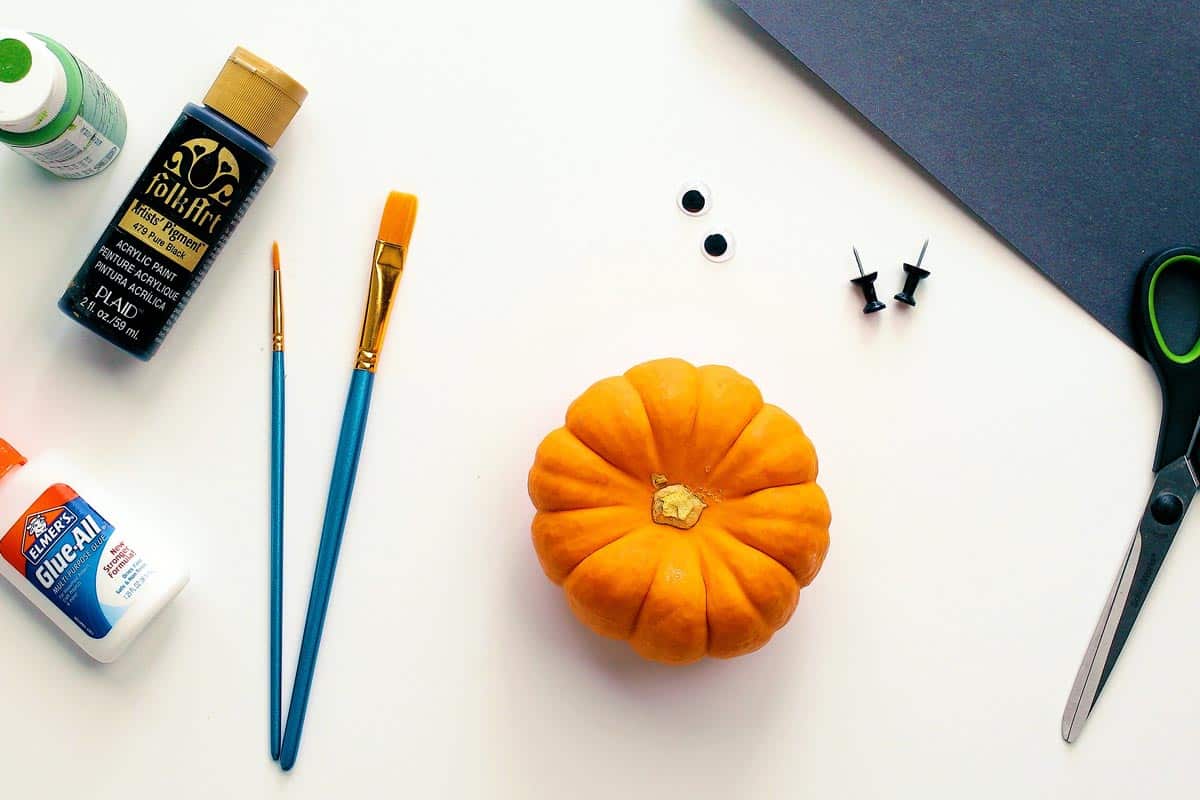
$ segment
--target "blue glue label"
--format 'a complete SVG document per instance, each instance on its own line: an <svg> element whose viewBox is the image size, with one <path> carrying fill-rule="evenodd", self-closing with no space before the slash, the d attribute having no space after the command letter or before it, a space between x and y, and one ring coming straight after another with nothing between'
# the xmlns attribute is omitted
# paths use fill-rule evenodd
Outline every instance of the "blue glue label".
<svg viewBox="0 0 1200 800"><path fill-rule="evenodd" d="M113 525L71 488L63 484L57 484L46 490L0 541L0 554L33 584L46 597L93 639L103 639L124 613L152 573L147 561L117 536Z"/></svg>

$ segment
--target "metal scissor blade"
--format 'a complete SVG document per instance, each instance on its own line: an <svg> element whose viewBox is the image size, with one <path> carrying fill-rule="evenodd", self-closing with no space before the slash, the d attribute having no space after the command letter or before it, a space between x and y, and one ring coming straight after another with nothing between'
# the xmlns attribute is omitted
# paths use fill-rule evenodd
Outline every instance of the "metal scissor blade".
<svg viewBox="0 0 1200 800"><path fill-rule="evenodd" d="M1185 512L1196 491L1196 479L1186 458L1180 458L1160 471L1140 525L1131 543L1080 666L1063 715L1061 731L1066 742L1074 742L1078 737L1115 665L1182 521Z"/></svg>
<svg viewBox="0 0 1200 800"><path fill-rule="evenodd" d="M1115 635L1122 617L1127 615L1130 609L1125 602L1140 556L1142 535L1139 530L1134 536L1121 569L1113 586L1085 654L1069 696L1062 720L1061 732L1064 740L1070 743L1077 739L1123 646L1123 640L1114 646Z"/></svg>

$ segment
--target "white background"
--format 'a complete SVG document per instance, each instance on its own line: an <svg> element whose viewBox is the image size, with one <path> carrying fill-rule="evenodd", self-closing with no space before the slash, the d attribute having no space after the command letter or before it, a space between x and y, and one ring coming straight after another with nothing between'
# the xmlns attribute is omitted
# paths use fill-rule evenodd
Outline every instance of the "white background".
<svg viewBox="0 0 1200 800"><path fill-rule="evenodd" d="M724 1L263 3L211 1L204 4L46 3L10 8L5 23L54 35L90 63L123 97L131 123L126 151L103 176L60 183L0 151L0 433L31 454L64 448L176 542L192 566L192 585L118 664L93 665L8 586L0 587L0 760L6 797L404 796L426 798L1177 797L1194 792L1200 657L1197 519L1186 524L1081 742L1069 748L1059 738L1059 720L1077 665L1148 492L1159 410L1158 387L1144 362L1072 303ZM737 367L802 422L816 443L834 516L830 557L790 623L763 651L743 659L667 669L577 625L531 552L525 478L537 443L590 382L666 354ZM144 366L62 318L54 303L185 101L198 100L237 43L278 64L309 86L310 98L278 146L279 167L157 359ZM270 241L281 241L287 280L289 395L286 659L289 685L380 210L388 189L418 192L422 207L383 365L298 767L285 777L267 758L267 521ZM919 305L865 318L851 286L850 243L857 243L889 299L925 235L932 238ZM708 217L687 219L674 206L675 189L692 178L708 183L716 199ZM726 265L705 261L698 246L711 226L733 230L739 251Z"/></svg>

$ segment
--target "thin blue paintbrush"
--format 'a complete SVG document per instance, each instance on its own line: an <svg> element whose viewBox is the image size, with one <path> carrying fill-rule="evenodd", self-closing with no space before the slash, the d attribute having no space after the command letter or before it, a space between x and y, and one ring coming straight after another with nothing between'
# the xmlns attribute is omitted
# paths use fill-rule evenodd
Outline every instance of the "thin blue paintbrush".
<svg viewBox="0 0 1200 800"><path fill-rule="evenodd" d="M388 197L374 250L372 271L362 331L337 449L296 673L282 746L280 766L289 771L296 761L336 567L352 496L369 410L374 378L397 288L402 274L417 210L417 197L393 191Z"/></svg>
<svg viewBox="0 0 1200 800"><path fill-rule="evenodd" d="M281 741L281 696L284 505L285 375L284 342L284 319L279 247L277 242L272 246L273 290L272 386L270 505L271 510L270 533L270 750L273 760L279 760Z"/></svg>

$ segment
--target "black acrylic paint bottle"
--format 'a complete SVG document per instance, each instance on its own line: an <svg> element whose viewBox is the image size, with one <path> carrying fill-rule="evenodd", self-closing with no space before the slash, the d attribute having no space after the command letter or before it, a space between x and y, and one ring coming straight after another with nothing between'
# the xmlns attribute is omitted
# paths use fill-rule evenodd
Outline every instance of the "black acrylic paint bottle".
<svg viewBox="0 0 1200 800"><path fill-rule="evenodd" d="M91 331L143 360L151 359L276 164L271 149L308 95L306 90L290 76L242 48L236 48L204 99L204 106L187 105L122 204L59 302L60 309Z"/></svg>

